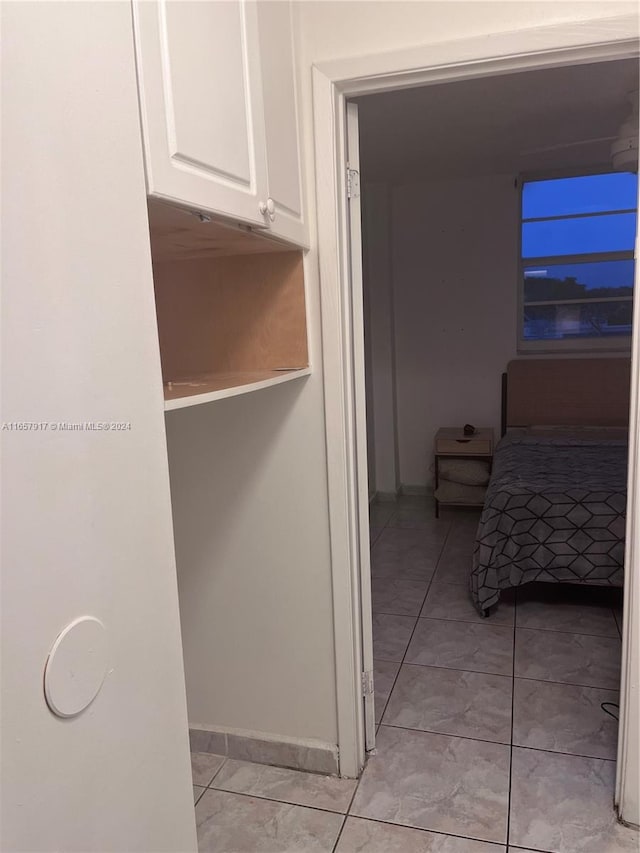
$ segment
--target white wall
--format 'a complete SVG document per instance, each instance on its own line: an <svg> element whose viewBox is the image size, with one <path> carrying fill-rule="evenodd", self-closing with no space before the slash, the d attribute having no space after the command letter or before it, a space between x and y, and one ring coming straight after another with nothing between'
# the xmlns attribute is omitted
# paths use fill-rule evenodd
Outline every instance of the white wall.
<svg viewBox="0 0 640 853"><path fill-rule="evenodd" d="M364 279L365 292L370 292L366 327L375 345L371 366L369 406L376 419L374 454L378 472L385 469L393 473L394 486L432 488L432 443L438 427L468 423L493 427L498 438L500 426L500 377L508 361L516 356L518 253L518 195L512 175L426 182L400 185L383 192L363 191L365 218L377 224L366 232L365 253L370 259ZM384 299L376 298L384 286Z"/></svg>
<svg viewBox="0 0 640 853"><path fill-rule="evenodd" d="M405 185L394 188L392 217L398 440L401 484L432 486L432 451L434 434L440 426L456 426L469 422L479 426L493 426L497 438L500 427L501 375L508 361L516 356L517 322L519 195L511 175Z"/></svg>
<svg viewBox="0 0 640 853"><path fill-rule="evenodd" d="M362 191L365 312L365 338L368 343L367 376L367 412L370 467L376 492L388 495L403 487L432 487L431 451L438 426L468 423L493 427L498 438L500 425L500 376L509 359L516 357L517 292L518 198L511 175L421 183L392 188L383 184L367 184Z"/></svg>
<svg viewBox="0 0 640 853"><path fill-rule="evenodd" d="M305 65L338 58L353 57L472 36L570 22L582 23L615 16L638 14L635 2L595 2L591 0L568 2L549 0L507 0L503 2L453 2L449 0L438 2L405 0L298 0Z"/></svg>
<svg viewBox="0 0 640 853"><path fill-rule="evenodd" d="M369 457L374 460L375 481L373 490L382 496L396 495L399 484L399 474L397 460L396 383L394 314L392 282L391 233L391 194L387 184L366 184L362 190L363 245L363 280L365 300L365 341L370 352L367 364L367 420L371 425L367 439L374 444L368 447Z"/></svg>
<svg viewBox="0 0 640 853"><path fill-rule="evenodd" d="M321 386L317 375L255 393L167 414L167 429L189 716L191 726L266 734L274 738L310 740L336 745L335 684Z"/></svg>
<svg viewBox="0 0 640 853"><path fill-rule="evenodd" d="M130 421L132 429L120 432L2 431L2 819L0 848L5 851L65 851L69 853L195 852L196 846L175 569L172 541L160 366L155 319L130 9L127 3L3 3L2 8L2 205L3 209L2 330L2 422ZM43 694L43 671L51 645L67 623L86 613L100 618L107 628L110 670L96 700L76 718L62 719L50 713Z"/></svg>

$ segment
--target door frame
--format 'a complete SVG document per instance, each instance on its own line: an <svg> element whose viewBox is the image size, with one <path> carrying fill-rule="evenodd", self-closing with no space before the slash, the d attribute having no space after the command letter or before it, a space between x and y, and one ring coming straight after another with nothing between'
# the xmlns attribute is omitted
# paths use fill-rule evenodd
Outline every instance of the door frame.
<svg viewBox="0 0 640 853"><path fill-rule="evenodd" d="M353 426L355 473L354 489L356 500L354 511L358 541L359 591L358 599L361 619L360 646L361 676L365 750L372 751L375 747L376 730L373 685L373 645L369 521L369 480L368 476L365 355L364 334L353 334L351 339L353 384L352 393L354 416ZM358 104L349 100L346 104L347 163L350 179L348 185L348 223L350 270L348 288L351 298L348 306L352 317L351 329L364 329L365 322L364 309L362 241L362 213L361 209Z"/></svg>
<svg viewBox="0 0 640 853"><path fill-rule="evenodd" d="M400 51L336 60L312 66L318 239L328 468L336 671L338 740L341 775L356 777L365 764L361 643L363 629L359 558L360 540L367 541L361 527L357 490L357 457L363 458L355 426L357 419L352 391L355 382L364 378L354 376L354 335L360 348L364 330L353 322L350 286L350 249L349 216L346 189L346 100L362 95L463 79L495 76L513 72L638 57L638 17L629 15L576 24L568 23L479 36L462 40L434 43ZM632 354L634 380L631 391L629 504L627 518L627 571L624 595L623 660L621 695L621 718L616 803L627 809L625 791L634 786L636 802L638 758L632 754L637 723L638 653L630 643L638 631L638 564L640 549L640 486L635 475L636 446L640 447L640 397L637 384L640 377L640 329L635 324Z"/></svg>

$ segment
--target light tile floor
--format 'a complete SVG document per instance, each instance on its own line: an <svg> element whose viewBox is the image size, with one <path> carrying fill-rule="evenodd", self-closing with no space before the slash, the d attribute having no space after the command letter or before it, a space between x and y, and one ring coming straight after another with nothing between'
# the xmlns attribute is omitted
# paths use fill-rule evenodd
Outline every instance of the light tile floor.
<svg viewBox="0 0 640 853"><path fill-rule="evenodd" d="M601 702L617 703L620 660L620 597L612 590L553 587L524 588L504 596L498 608L487 620L477 616L466 591L478 512L444 510L437 521L427 500L407 497L394 504L380 503L371 507L372 576L377 744L359 783L197 753L193 754L194 794L200 853L454 853L637 853L640 849L638 834L616 823L612 806L617 730L616 721L602 710Z"/></svg>

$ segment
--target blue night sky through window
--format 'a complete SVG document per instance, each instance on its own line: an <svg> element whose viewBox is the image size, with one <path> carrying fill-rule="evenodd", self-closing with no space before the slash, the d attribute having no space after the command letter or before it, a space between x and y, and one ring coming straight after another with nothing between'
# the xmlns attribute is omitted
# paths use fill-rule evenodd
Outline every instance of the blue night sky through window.
<svg viewBox="0 0 640 853"><path fill-rule="evenodd" d="M626 287L633 287L634 277L634 260L621 260L590 263L539 265L525 268L524 274L527 279L544 278L554 278L558 279L575 278L588 289L607 287L611 288Z"/></svg>
<svg viewBox="0 0 640 853"><path fill-rule="evenodd" d="M635 243L638 176L630 171L553 180L526 182L523 187L522 202L522 258L547 257L628 251L632 251ZM625 276L623 270L611 268L611 274Z"/></svg>
<svg viewBox="0 0 640 853"><path fill-rule="evenodd" d="M523 187L522 216L523 220L558 216L566 216L615 210L635 210L637 206L638 176L630 172L617 172L568 178L526 182Z"/></svg>
<svg viewBox="0 0 640 853"><path fill-rule="evenodd" d="M630 172L616 172L525 182L522 189L521 247L523 274L520 336L523 343L554 348L557 341L559 347L614 349L631 336L635 263L634 252L636 236L638 176Z"/></svg>

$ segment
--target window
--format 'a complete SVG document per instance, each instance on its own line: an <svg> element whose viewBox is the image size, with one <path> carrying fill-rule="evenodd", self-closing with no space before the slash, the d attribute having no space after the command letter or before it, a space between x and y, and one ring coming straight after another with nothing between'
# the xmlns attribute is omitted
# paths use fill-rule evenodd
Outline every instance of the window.
<svg viewBox="0 0 640 853"><path fill-rule="evenodd" d="M631 335L638 182L637 175L628 171L547 180L525 181L522 187L521 258L522 274L520 333L520 350L607 349L628 349Z"/></svg>

